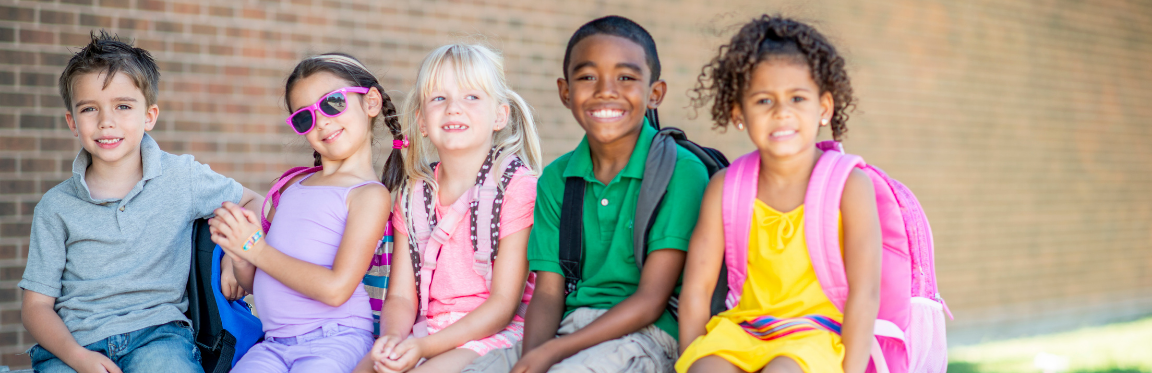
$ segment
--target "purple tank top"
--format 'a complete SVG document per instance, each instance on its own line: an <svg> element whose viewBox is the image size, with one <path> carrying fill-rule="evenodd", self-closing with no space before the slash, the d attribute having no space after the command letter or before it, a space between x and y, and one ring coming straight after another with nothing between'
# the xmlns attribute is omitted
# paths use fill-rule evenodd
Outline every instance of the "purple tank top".
<svg viewBox="0 0 1152 373"><path fill-rule="evenodd" d="M343 235L348 215L346 197L352 189L377 182L366 182L349 187L315 186L300 185L309 175L288 187L283 193L266 239L269 245L294 258L331 269ZM346 326L369 331L373 331L373 320L368 295L362 283L358 283L350 299L338 307L329 306L291 289L261 270L257 269L253 286L256 308L266 334L273 337L290 337L303 334L333 322Z"/></svg>

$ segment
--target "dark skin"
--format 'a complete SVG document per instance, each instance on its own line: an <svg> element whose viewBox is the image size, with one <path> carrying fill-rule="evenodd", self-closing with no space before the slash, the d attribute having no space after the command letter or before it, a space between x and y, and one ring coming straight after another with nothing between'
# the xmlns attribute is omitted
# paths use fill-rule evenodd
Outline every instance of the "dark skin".
<svg viewBox="0 0 1152 373"><path fill-rule="evenodd" d="M661 103L667 90L664 80L652 82L642 46L624 38L606 35L593 35L574 45L567 79L561 78L557 81L560 98L586 132L596 179L607 185L626 165L634 149L641 130L646 109L655 108ZM645 263L636 292L581 330L562 336L556 336L565 309L564 276L552 272L538 271L535 291L526 316L522 359L512 368L512 373L545 372L553 365L587 348L637 331L655 322L664 312L664 308L651 305L666 303L673 291L684 263L685 253L675 249L662 249L651 252Z"/></svg>

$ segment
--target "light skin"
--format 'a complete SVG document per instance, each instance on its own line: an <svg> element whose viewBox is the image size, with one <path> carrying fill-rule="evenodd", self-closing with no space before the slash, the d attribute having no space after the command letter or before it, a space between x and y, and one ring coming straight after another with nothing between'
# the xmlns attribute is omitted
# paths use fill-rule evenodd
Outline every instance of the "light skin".
<svg viewBox="0 0 1152 373"><path fill-rule="evenodd" d="M144 94L127 75L118 72L105 88L105 72L78 75L73 84L73 104L71 110L65 113L65 119L74 136L78 138L83 148L91 154L91 163L85 172L85 180L93 199L117 199L125 197L143 177L143 169L140 146L144 133L154 128L159 112L158 106L147 102ZM119 373L120 369L105 355L86 349L79 345L54 309L56 298L25 289L23 293L22 318L24 326L39 344L78 372L108 372ZM231 299L242 297L244 292L237 285L234 277L229 274L222 278L222 290ZM240 202L248 206L258 207L263 198L251 190L245 189ZM222 265L231 267L231 260L225 260Z"/></svg>
<svg viewBox="0 0 1152 373"><path fill-rule="evenodd" d="M663 80L651 82L651 72L646 62L643 48L629 39L607 35L595 35L583 39L574 46L568 71L568 79L560 78L557 83L561 100L572 113L587 135L595 177L607 186L626 165L638 140L646 109L655 108L661 103L668 87ZM562 336L556 336L565 308L564 277L556 273L538 270L536 287L527 313L522 357L512 369L514 373L545 372L555 364L587 348L637 331L655 322L664 312L664 307L653 307L667 302L675 287L683 265L685 254L681 250L662 249L651 252L644 265L636 292L610 309L589 325L573 333Z"/></svg>
<svg viewBox="0 0 1152 373"><path fill-rule="evenodd" d="M284 285L308 297L332 307L341 306L350 298L367 271L376 247L382 236L391 205L388 188L378 184L368 184L351 190L346 198L348 211L347 223L331 269L290 256L268 244L266 239L260 240L247 251L243 250L244 243L256 232L262 229L257 212L226 202L216 212L216 217L209 221L212 238L235 261L234 272L244 288L251 290L255 271L259 268ZM372 164L371 119L380 114L383 101L379 92L374 88L365 95L348 93L346 111L337 117L316 116L316 125L305 137L314 150L320 153L323 169L304 181L302 185L348 187L376 179ZM298 81L288 96L292 111L314 103L330 92L355 85L328 72L319 72ZM268 212L268 221L275 218L275 208ZM297 177L286 185L291 185L303 177Z"/></svg>
<svg viewBox="0 0 1152 373"><path fill-rule="evenodd" d="M760 171L756 198L778 211L792 211L802 205L811 173L822 152L814 146L819 128L830 121L833 113L833 98L829 92L822 92L812 78L808 67L793 60L775 58L760 63L755 67L749 87L732 113L732 120L738 129L746 130L760 153ZM842 195L841 210L844 235L844 263L850 290L844 309L842 340L845 347L844 372L862 373L867 365L873 337L873 327L879 307L881 240L880 226L871 181L861 170L853 170ZM703 336L710 316L709 304L723 260L724 242L721 205L724 171L720 171L710 182L703 199L700 217L691 238L680 301L680 346L681 353L698 337ZM722 358L713 355L699 359L690 367L689 372L742 372L739 368ZM767 364L760 372L802 372L800 365L789 357L778 357Z"/></svg>
<svg viewBox="0 0 1152 373"><path fill-rule="evenodd" d="M529 227L499 239L498 255L494 264L490 296L481 305L458 321L427 337L409 338L418 312L419 303L407 236L403 234L395 235L389 288L382 312L382 335L357 368L356 372L459 372L479 355L474 351L456 347L469 341L485 338L502 330L511 322L520 303L528 274L526 248L530 231ZM510 105L498 101L483 90L460 86L450 61L444 68L437 87L425 98L416 117L421 135L426 136L435 147L440 160L438 179L438 197L440 206L449 206L475 185L476 176L493 144L493 134L509 124ZM429 359L416 367L421 358Z"/></svg>

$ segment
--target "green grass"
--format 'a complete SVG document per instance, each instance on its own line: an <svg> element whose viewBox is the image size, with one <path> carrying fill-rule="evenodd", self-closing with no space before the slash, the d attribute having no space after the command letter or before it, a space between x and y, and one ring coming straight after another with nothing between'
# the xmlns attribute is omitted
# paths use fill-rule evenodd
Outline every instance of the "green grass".
<svg viewBox="0 0 1152 373"><path fill-rule="evenodd" d="M1152 318L1137 321L1082 329L1063 333L991 342L954 348L949 351L950 362L948 372L953 373L1016 373L1041 372L1033 364L1034 357L1041 352L1067 357L1069 361L1069 373L1152 373Z"/></svg>

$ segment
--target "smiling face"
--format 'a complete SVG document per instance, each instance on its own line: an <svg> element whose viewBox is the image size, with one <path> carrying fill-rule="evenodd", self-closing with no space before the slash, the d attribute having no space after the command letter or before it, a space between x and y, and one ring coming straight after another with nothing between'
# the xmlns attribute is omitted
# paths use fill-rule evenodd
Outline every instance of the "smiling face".
<svg viewBox="0 0 1152 373"><path fill-rule="evenodd" d="M423 98L417 117L420 132L441 152L465 152L492 148L493 133L507 126L510 107L507 103L501 103L482 89L462 86L456 74L457 69L453 62L447 61L440 67L440 74L433 89Z"/></svg>
<svg viewBox="0 0 1152 373"><path fill-rule="evenodd" d="M75 78L73 89L74 106L66 115L66 121L74 136L79 138L83 146L92 156L92 165L117 165L123 162L140 162L139 147L144 133L154 127L159 111L157 104L147 105L144 94L127 74L119 73L115 74L110 83L105 87L106 72L84 74Z"/></svg>
<svg viewBox="0 0 1152 373"><path fill-rule="evenodd" d="M788 59L778 58L759 63L753 71L752 78L739 105L733 108L733 121L741 123L760 152L778 158L787 158L814 149L815 139L822 121L830 119L833 113L833 101L830 93L821 93L807 66Z"/></svg>
<svg viewBox="0 0 1152 373"><path fill-rule="evenodd" d="M628 138L638 136L646 109L658 107L667 89L665 81L649 82L650 72L646 62L644 48L628 39L610 35L593 35L582 40L573 47L567 80L562 78L557 81L561 99L587 134L590 141L605 144Z"/></svg>
<svg viewBox="0 0 1152 373"><path fill-rule="evenodd" d="M324 159L335 160L347 159L357 152L366 151L371 152L371 119L381 113L381 96L374 87L368 94L345 93L347 98L344 112L332 118L322 114L315 114L315 127L305 135L312 148L321 154ZM329 72L321 71L303 78L296 82L288 96L290 108L292 112L313 104L333 91L355 85Z"/></svg>

